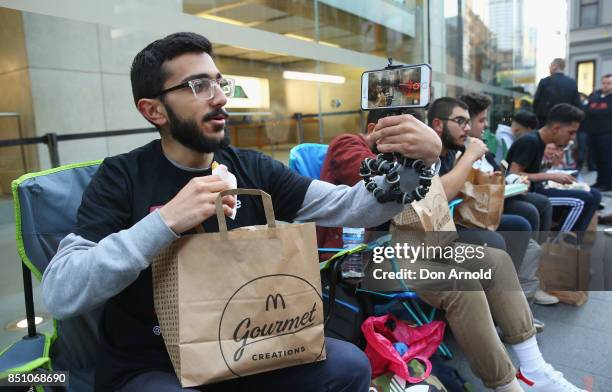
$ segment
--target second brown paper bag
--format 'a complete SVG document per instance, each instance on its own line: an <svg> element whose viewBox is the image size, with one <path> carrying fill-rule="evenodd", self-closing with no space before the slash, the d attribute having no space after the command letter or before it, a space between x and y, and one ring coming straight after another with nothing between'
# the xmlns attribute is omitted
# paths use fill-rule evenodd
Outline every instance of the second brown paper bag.
<svg viewBox="0 0 612 392"><path fill-rule="evenodd" d="M504 203L505 179L503 175L499 174L494 175L472 168L470 173L460 191L459 197L464 201L456 207L455 223L466 227L486 229L493 231L497 230L503 213Z"/></svg>

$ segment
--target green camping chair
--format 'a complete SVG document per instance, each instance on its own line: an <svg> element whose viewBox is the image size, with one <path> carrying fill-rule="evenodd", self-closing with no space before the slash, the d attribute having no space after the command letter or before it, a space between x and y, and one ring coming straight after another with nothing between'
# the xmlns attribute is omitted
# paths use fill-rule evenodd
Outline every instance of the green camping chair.
<svg viewBox="0 0 612 392"><path fill-rule="evenodd" d="M493 153L495 153L497 150L498 141L495 134L493 133L488 129L486 129L483 134L482 139L485 143L487 146L489 151Z"/></svg>
<svg viewBox="0 0 612 392"><path fill-rule="evenodd" d="M0 379L5 378L7 373L31 371L35 369L64 370L69 372L69 391L93 391L93 385L97 343L97 330L101 307L83 315L62 320L54 320L52 334L37 334L34 319L34 309L31 279L31 273L40 281L47 266L57 250L60 241L72 230L83 193L97 169L101 161L89 162L64 166L40 172L23 175L12 183L12 187L15 209L17 246L24 272L24 291L29 334L0 353Z"/></svg>

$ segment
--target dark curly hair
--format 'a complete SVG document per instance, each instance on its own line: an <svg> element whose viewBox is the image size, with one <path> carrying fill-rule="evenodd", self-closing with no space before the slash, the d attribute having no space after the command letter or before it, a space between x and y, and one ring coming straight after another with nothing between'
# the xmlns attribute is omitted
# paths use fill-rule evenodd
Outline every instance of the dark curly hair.
<svg viewBox="0 0 612 392"><path fill-rule="evenodd" d="M428 125L432 126L433 121L435 118L442 119L446 119L450 116L453 111L455 107L460 107L465 110L469 110L467 104L462 101L455 98L449 97L442 97L435 100L429 107L427 114Z"/></svg>
<svg viewBox="0 0 612 392"><path fill-rule="evenodd" d="M164 62L171 60L185 53L206 53L213 56L212 44L208 39L198 34L189 32L179 32L167 36L151 43L136 55L133 61L131 69L131 80L134 102L136 103L142 98L154 98L160 93L168 75L164 71L163 66Z"/></svg>
<svg viewBox="0 0 612 392"><path fill-rule="evenodd" d="M585 116L583 111L569 104L563 103L556 105L552 107L547 117L546 125L548 125L553 123L570 124L574 122L582 122Z"/></svg>
<svg viewBox="0 0 612 392"><path fill-rule="evenodd" d="M466 94L459 97L458 99L464 102L468 107L470 117L474 117L488 108L492 103L492 99L487 95L475 92L471 92Z"/></svg>
<svg viewBox="0 0 612 392"><path fill-rule="evenodd" d="M538 129L539 125L537 117L534 113L527 111L519 111L513 116L512 120L521 125L527 128L532 129Z"/></svg>

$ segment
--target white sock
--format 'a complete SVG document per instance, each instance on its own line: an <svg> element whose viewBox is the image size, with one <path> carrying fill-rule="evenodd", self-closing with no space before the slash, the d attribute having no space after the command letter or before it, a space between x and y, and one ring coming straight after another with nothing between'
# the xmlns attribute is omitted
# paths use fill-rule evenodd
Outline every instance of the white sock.
<svg viewBox="0 0 612 392"><path fill-rule="evenodd" d="M495 392L524 392L517 379L515 378L513 381L508 384L495 388Z"/></svg>
<svg viewBox="0 0 612 392"><path fill-rule="evenodd" d="M521 343L512 346L512 348L518 357L520 370L525 376L529 375L533 375L536 373L546 365L540 350L535 335L527 340Z"/></svg>

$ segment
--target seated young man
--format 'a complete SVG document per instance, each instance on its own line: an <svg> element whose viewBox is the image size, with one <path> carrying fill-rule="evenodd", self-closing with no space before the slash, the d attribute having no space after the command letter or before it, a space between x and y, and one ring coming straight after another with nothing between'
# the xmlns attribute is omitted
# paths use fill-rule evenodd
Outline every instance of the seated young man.
<svg viewBox="0 0 612 392"><path fill-rule="evenodd" d="M553 143L548 143L545 148L542 161L542 165L541 170L546 171L550 169L557 170L562 170L567 169L564 160L564 152L562 148Z"/></svg>
<svg viewBox="0 0 612 392"><path fill-rule="evenodd" d="M525 218L531 226L532 238L538 241L544 241L552 222L552 206L547 196L532 192L515 196L504 200L504 214L519 216ZM471 137L481 139L488 124L488 109L492 102L490 97L481 93L471 92L458 98L467 105L471 121L469 135ZM527 284L531 282L538 282L535 272L530 276L520 276L521 284L532 288L525 292L529 299L533 297L535 303L543 305L552 305L558 303L559 299L539 289L536 290L533 284ZM504 232L507 218L503 218L499 229L505 237L507 244L516 243L527 248L528 242L522 232ZM492 171L498 172L502 169L497 163L493 154L488 151L479 163L487 163ZM513 259L518 272L524 259L517 261ZM529 270L536 271L538 266L534 264ZM536 320L537 324L544 326L540 321ZM522 251L523 256L526 251Z"/></svg>
<svg viewBox="0 0 612 392"><path fill-rule="evenodd" d="M546 232L550 230L552 219L552 207L547 197L533 192L530 192L525 194L512 197L505 200L504 205L504 213L521 216L528 220L531 226L534 237L538 232ZM492 102L491 98L486 95L474 92L459 97L468 107L471 121L469 135L471 137L481 139L485 129L488 127L488 109ZM497 163L494 155L489 152L485 154L486 160L491 166L494 171L500 171L501 169ZM512 121L513 133L515 128L519 127L516 123L530 116L524 112L518 114ZM533 113L533 120L537 121ZM529 126L535 125L532 122ZM523 131L516 131L519 133Z"/></svg>
<svg viewBox="0 0 612 392"><path fill-rule="evenodd" d="M580 217L584 209L584 201L578 198L566 197L549 197L550 202L556 207L555 216L561 220L557 227L560 232L567 232L571 231L577 221ZM545 148L542 161L541 171L545 172L551 169L557 170L561 170L565 169L564 162L564 150L553 143L548 143Z"/></svg>
<svg viewBox="0 0 612 392"><path fill-rule="evenodd" d="M430 106L428 112L428 123L440 137L443 145L442 149L440 173L442 183L448 200L452 200L456 198L476 162L482 163L482 159L489 150L481 139L468 136L471 130L469 108L464 102L450 97L444 97L435 100ZM460 240L468 243L479 244L487 244L498 249L507 250L515 265L519 266L524 257L528 242L531 235L531 226L525 218L515 215L503 214L498 229L500 233L487 230L468 228L457 226ZM455 162L458 151L462 152L460 159Z"/></svg>
<svg viewBox="0 0 612 392"><path fill-rule="evenodd" d="M541 173L541 166L544 153L547 143L553 143L562 149L574 138L584 116L582 111L569 104L558 104L551 109L545 125L537 131L523 136L514 143L508 152L507 160L510 165L510 172L525 176L532 182L532 189L537 192L549 197L555 207L555 199L571 198L581 200L585 204L582 212L570 229L578 232L586 230L601 201L601 193L593 187L589 192L577 190L569 190L546 188L545 181L552 181L562 184L567 184L577 181L574 177L564 173L555 172L551 173Z"/></svg>
<svg viewBox="0 0 612 392"><path fill-rule="evenodd" d="M517 112L512 119L511 125L511 129L514 136L514 141L522 136L530 133L537 129L538 129L538 125L537 116L533 113L525 110ZM511 147L512 143L511 142L508 146L509 149Z"/></svg>
<svg viewBox="0 0 612 392"><path fill-rule="evenodd" d="M132 64L131 77L134 101L140 113L159 130L161 138L128 153L108 158L102 164L84 193L73 232L61 241L58 251L43 275L42 290L46 306L57 319L66 318L103 306L99 332L100 343L95 379L96 391L181 391L185 390L226 391L345 391L366 392L370 384L370 366L363 352L350 343L326 338L327 360L240 378L194 389L182 389L172 366L162 336L157 332L158 320L154 311L151 264L158 252L185 233L195 233L194 228L202 223L207 233L219 231L214 207L218 193L230 187L229 183L210 173L213 162L225 165L236 178L238 188L259 188L271 195L276 218L285 221L313 221L326 226L374 226L388 220L403 209L398 203L379 204L362 183L354 187L338 186L297 175L282 164L259 152L243 150L230 146L225 126L228 115L224 108L231 93L231 81L223 78L212 57L212 44L205 37L192 33L176 33L154 42L137 54ZM436 134L422 124L406 123L386 145L387 150L402 153L405 139L415 148L405 155L434 164L438 158L440 144ZM235 206L238 215L227 223L230 229L266 223L262 202L251 195L223 198L225 214L230 216ZM417 183L416 174L408 170L403 174ZM379 177L374 179L384 188L384 180Z"/></svg>
<svg viewBox="0 0 612 392"><path fill-rule="evenodd" d="M375 124L382 115L386 115L391 112L385 110L369 111L368 120L368 132L361 134L341 134L334 138L329 145L324 163L321 170L320 179L335 185L344 185L353 186L363 180L359 173L359 169L362 161L367 158L375 158L378 153L386 152L386 146L381 146L381 150L376 148L374 135L372 134ZM342 227L325 227L317 226L317 241L320 248L343 248ZM388 119L390 126L405 127L412 123L420 127L426 127L421 120L422 114L418 111L411 111L411 117L402 118L397 116ZM409 141L405 144L406 152L414 150L413 141ZM387 222L376 229L383 231L388 230Z"/></svg>
<svg viewBox="0 0 612 392"><path fill-rule="evenodd" d="M368 280L369 289L393 291L407 287L417 292L421 298L430 305L445 311L446 318L455 338L468 360L473 371L487 387L499 392L543 391L554 392L563 390L581 392L544 361L536 341L532 315L517 278L512 262L507 254L499 249L485 248L484 259L461 265L467 270L492 269L496 271L490 280L458 280L442 283L431 280L408 280L400 284L387 280ZM414 122L414 116L406 115L385 117L389 112L382 111L369 111L366 132L360 135L343 134L334 138L330 144L322 171L322 179L338 184L353 185L360 182L359 170L362 159L375 156L377 152L390 152L387 142L394 140L393 133L399 131L403 124ZM511 345L519 361L519 381L511 361L495 329L494 321L502 330L505 342ZM414 266L447 273L449 266L437 261L432 262L419 260ZM328 231L319 237L319 246L328 246L341 238L341 230L336 232ZM404 147L407 152L416 147L415 141L411 140ZM450 264L453 260L440 260ZM390 263L382 264L388 268Z"/></svg>
<svg viewBox="0 0 612 392"><path fill-rule="evenodd" d="M516 139L538 128L538 123L537 116L532 112L521 110L514 115L509 126L505 125L503 127L499 126L495 136L498 142L497 151L495 154L497 163L502 161L500 160L506 159L505 155Z"/></svg>

